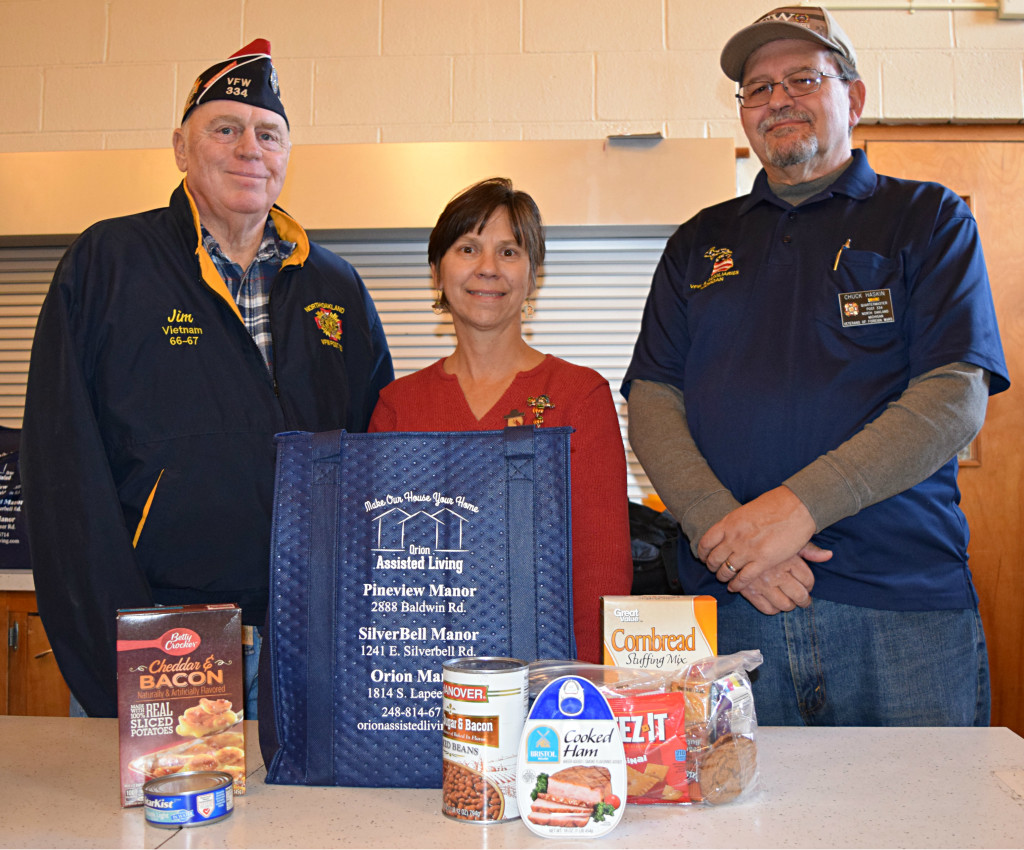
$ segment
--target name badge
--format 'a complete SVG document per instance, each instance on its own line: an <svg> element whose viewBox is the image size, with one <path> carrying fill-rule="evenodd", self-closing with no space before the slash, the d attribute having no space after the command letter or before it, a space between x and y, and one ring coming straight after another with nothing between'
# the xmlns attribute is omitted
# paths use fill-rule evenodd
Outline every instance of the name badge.
<svg viewBox="0 0 1024 850"><path fill-rule="evenodd" d="M891 293L888 289L843 293L838 294L841 319L843 328L865 325L894 322L894 318L892 306Z"/></svg>

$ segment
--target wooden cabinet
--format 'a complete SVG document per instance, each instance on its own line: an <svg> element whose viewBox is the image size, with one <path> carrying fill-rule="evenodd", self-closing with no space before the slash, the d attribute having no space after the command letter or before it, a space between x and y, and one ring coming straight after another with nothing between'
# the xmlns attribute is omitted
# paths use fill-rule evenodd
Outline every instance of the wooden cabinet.
<svg viewBox="0 0 1024 850"><path fill-rule="evenodd" d="M0 714L22 715L67 716L69 708L69 692L59 670L36 608L35 593L27 591L0 591L0 624L4 625L7 641L6 652L0 652Z"/></svg>

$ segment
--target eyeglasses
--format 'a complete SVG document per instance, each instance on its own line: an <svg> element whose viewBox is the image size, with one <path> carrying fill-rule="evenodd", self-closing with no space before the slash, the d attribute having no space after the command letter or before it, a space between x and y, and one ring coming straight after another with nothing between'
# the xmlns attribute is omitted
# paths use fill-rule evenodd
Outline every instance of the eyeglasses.
<svg viewBox="0 0 1024 850"><path fill-rule="evenodd" d="M847 81L846 76L829 74L812 69L804 69L789 74L779 81L773 82L762 81L750 83L739 88L739 92L735 95L744 109L763 106L769 103L776 86L781 85L786 93L793 98L809 95L819 90L825 77Z"/></svg>

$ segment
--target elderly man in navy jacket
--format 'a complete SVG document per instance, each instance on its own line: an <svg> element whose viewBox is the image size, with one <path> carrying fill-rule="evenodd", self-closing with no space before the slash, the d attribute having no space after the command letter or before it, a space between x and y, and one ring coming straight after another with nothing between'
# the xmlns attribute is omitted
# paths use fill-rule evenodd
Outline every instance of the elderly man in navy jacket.
<svg viewBox="0 0 1024 850"><path fill-rule="evenodd" d="M291 430L365 430L380 390L394 375L380 320L360 277L348 263L312 242L294 219L275 204L285 178L290 149L289 127L267 41L258 40L200 74L188 98L180 127L173 134L174 156L185 177L165 208L98 223L83 233L65 253L41 311L33 347L22 440L24 492L39 609L61 670L76 700L91 716L116 716L115 614L118 609L172 604L236 602L248 627L263 625L267 603L275 433Z"/></svg>

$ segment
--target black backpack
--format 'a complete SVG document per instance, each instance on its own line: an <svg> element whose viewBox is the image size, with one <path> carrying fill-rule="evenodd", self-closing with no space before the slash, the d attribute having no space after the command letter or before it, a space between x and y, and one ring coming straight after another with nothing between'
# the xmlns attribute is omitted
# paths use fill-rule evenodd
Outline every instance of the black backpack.
<svg viewBox="0 0 1024 850"><path fill-rule="evenodd" d="M668 511L660 512L640 503L628 502L629 518L634 571L631 595L654 595L669 594L678 595L683 593L677 566L677 548L679 544L680 528Z"/></svg>

